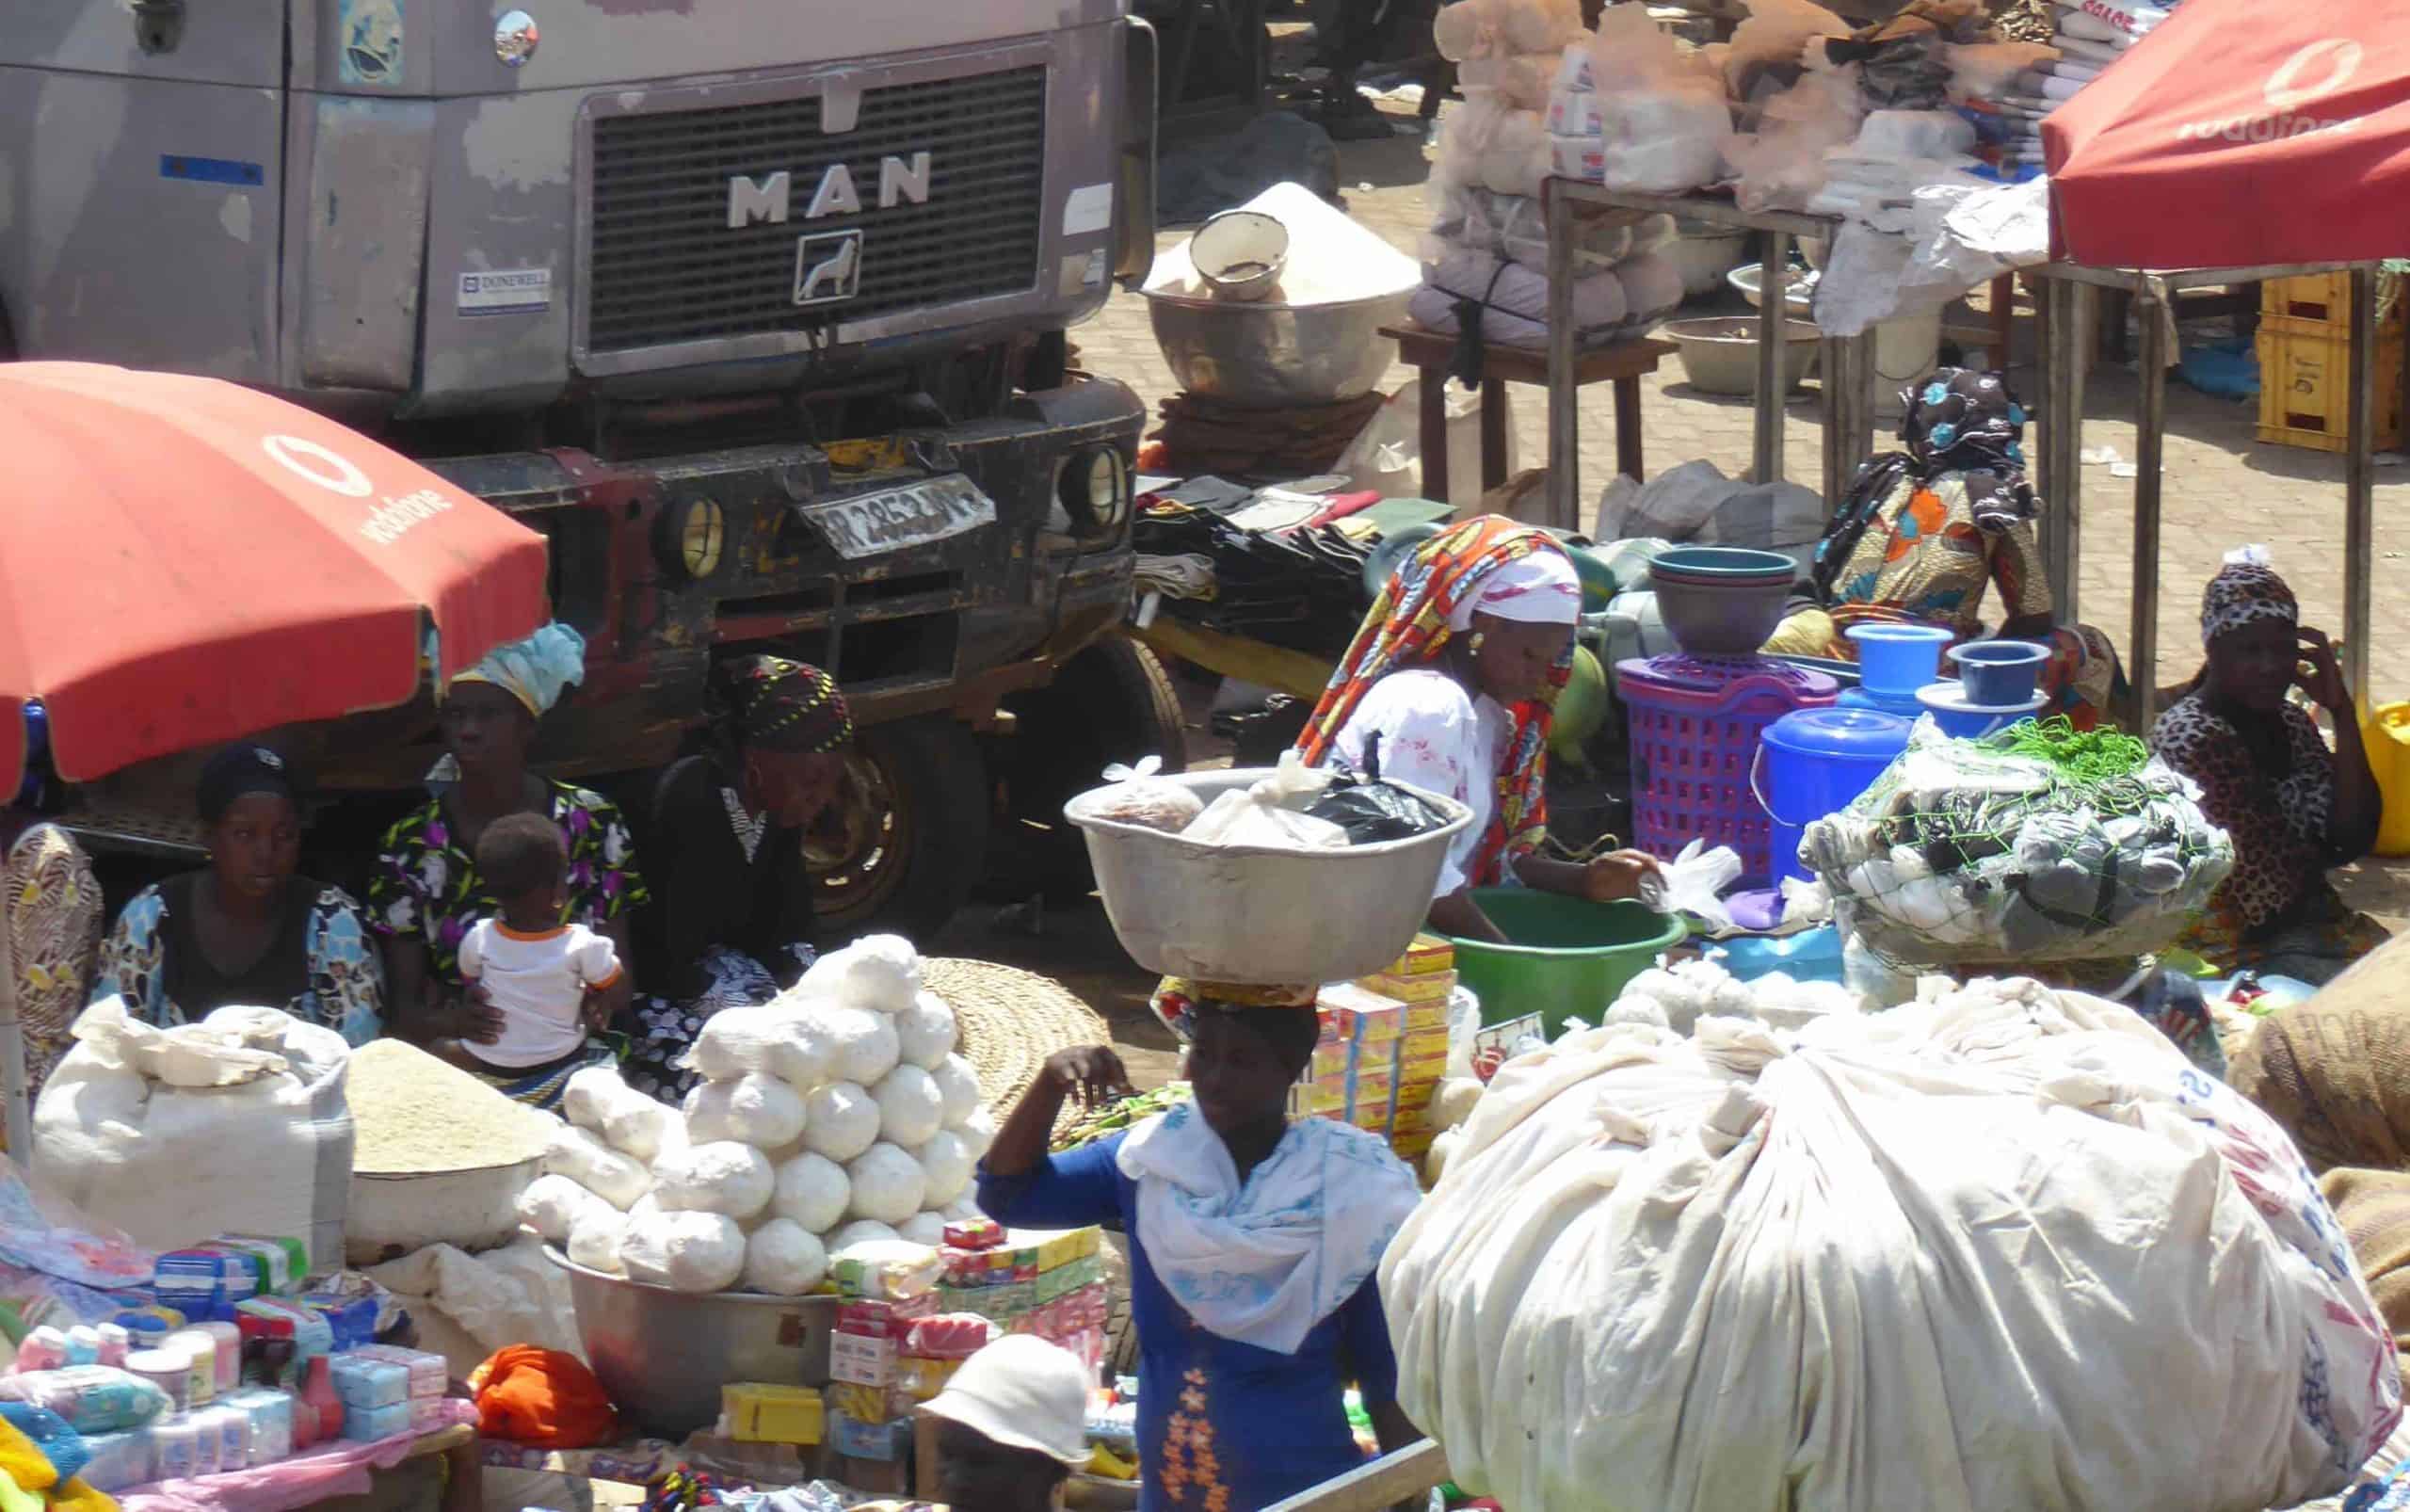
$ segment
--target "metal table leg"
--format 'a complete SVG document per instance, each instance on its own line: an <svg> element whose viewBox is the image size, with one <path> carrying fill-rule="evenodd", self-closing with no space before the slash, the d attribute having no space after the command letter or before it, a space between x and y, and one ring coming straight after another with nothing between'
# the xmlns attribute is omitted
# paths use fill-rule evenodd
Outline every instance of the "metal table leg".
<svg viewBox="0 0 2410 1512"><path fill-rule="evenodd" d="M1780 481L1783 476L1783 426L1784 384L1787 366L1787 303L1789 234L1776 231L1766 232L1762 271L1755 407L1753 481L1763 484ZM1556 251L1552 237L1551 259Z"/></svg>
<svg viewBox="0 0 2410 1512"><path fill-rule="evenodd" d="M1578 393L1575 382L1574 317L1572 307L1574 270L1573 206L1550 182L1543 185L1544 212L1549 239L1548 268L1548 473L1546 521L1564 529L1578 529L1580 488Z"/></svg>
<svg viewBox="0 0 2410 1512"><path fill-rule="evenodd" d="M2145 280L2136 302L2142 327L2140 356L2137 471L2135 499L2131 631L2128 671L2133 706L2129 713L2135 732L2147 736L2157 684L2157 647L2161 528L2161 494L2168 336L2161 307L2167 293L2153 280Z"/></svg>
<svg viewBox="0 0 2410 1512"><path fill-rule="evenodd" d="M2351 346L2345 526L2345 674L2354 696L2364 701L2370 697L2369 672L2371 629L2374 408L2372 403L2376 352L2374 304L2375 278L2371 268L2360 265L2351 274Z"/></svg>

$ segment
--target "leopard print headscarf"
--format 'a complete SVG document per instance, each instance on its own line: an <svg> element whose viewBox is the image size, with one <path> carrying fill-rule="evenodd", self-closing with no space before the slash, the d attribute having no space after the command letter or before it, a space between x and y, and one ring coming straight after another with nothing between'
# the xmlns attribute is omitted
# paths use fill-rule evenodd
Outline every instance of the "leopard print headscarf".
<svg viewBox="0 0 2410 1512"><path fill-rule="evenodd" d="M2225 564L2205 587L2202 605L2202 631L2205 647L2223 635L2258 621L2278 620L2290 624L2298 623L2298 604L2294 593L2266 559L2265 554L2249 549L2230 555Z"/></svg>

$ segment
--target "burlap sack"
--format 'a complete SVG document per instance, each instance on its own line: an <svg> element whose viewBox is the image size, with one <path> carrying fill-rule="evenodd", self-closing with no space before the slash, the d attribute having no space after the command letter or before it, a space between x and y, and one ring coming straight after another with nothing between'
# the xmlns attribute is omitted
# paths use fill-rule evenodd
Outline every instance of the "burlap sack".
<svg viewBox="0 0 2410 1512"><path fill-rule="evenodd" d="M2403 985L2410 971L2410 936L2403 936L2374 952L2306 1002L2267 1018L2229 1067L2228 1083L2271 1114L2292 1136L2316 1172L2342 1166L2388 1170L2410 1169L2410 988Z"/></svg>
<svg viewBox="0 0 2410 1512"><path fill-rule="evenodd" d="M2405 1380L2410 1382L2410 1173L2355 1168L2337 1168L2321 1181L2321 1191L2343 1226L2352 1249L2369 1283L2371 1294L2404 1359Z"/></svg>

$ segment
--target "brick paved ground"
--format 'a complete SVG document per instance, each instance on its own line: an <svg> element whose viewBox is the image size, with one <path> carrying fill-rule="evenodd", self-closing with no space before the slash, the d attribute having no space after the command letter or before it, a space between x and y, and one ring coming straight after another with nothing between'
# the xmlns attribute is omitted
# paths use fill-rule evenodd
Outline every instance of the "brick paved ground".
<svg viewBox="0 0 2410 1512"><path fill-rule="evenodd" d="M2161 682L2177 681L2196 666L2198 589L2230 546L2265 541L2303 601L2307 620L2341 633L2342 462L2338 457L2256 442L2254 406L2215 399L2170 382L2159 624ZM1750 402L1704 396L1687 388L1671 360L1645 386L1646 448L1651 470L1703 457L1735 477L1746 472L1752 452ZM2132 482L2094 465L2084 469L2079 612L2123 646L2128 642L2132 575ZM2377 492L2373 684L2381 700L2410 697L2410 467L2386 467ZM1418 135L1401 135L1389 141L1340 144L1342 185L1352 214L1410 254L1423 227L1426 153ZM1088 367L1130 381L1151 404L1176 389L1151 336L1142 298L1118 294L1102 314L1074 334ZM2134 372L2103 363L2087 380L2084 444L2135 457ZM1606 389L1587 390L1582 405L1582 475L1591 494L1612 475L1612 414ZM1786 432L1786 474L1813 487L1822 477L1818 402L1808 394L1791 397ZM2347 882L2354 902L2397 921L2410 916L2410 864L2364 868ZM1527 467L1545 460L1545 401L1539 390L1514 390L1518 458ZM2017 321L2016 382L2042 404L2030 317ZM1382 388L1391 390L1413 375L1395 365ZM1187 232L1169 231L1161 242L1177 247Z"/></svg>

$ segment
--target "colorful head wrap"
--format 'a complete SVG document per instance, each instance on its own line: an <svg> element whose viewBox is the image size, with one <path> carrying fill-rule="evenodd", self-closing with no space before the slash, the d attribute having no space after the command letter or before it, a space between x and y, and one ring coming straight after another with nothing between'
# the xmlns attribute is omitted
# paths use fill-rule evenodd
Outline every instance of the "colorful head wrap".
<svg viewBox="0 0 2410 1512"><path fill-rule="evenodd" d="M1365 693L1389 671L1430 664L1470 618L1466 605L1492 612L1482 595L1494 575L1536 555L1557 558L1572 572L1562 545L1544 532L1497 515L1466 521L1425 542L1398 568L1363 620L1297 743L1308 765L1324 763ZM1545 753L1555 700L1571 675L1575 637L1569 636L1540 694L1515 704L1501 780L1502 796L1468 872L1475 886L1499 881L1507 861L1535 851L1545 832Z"/></svg>
<svg viewBox="0 0 2410 1512"><path fill-rule="evenodd" d="M282 757L264 746L245 743L225 748L211 757L201 769L196 788L196 805L201 818L211 825L218 821L238 798L252 793L271 793L294 801L297 794L291 771Z"/></svg>
<svg viewBox="0 0 2410 1512"><path fill-rule="evenodd" d="M1569 556L1561 551L1534 553L1507 562L1486 575L1476 593L1463 598L1450 617L1449 628L1454 632L1469 630L1473 614L1479 613L1519 623L1559 624L1569 628L1578 623L1583 601L1581 583Z"/></svg>
<svg viewBox="0 0 2410 1512"><path fill-rule="evenodd" d="M1968 497L1978 526L1995 532L2037 514L2038 503L2027 480L2022 435L2028 414L2001 374L1943 367L1923 382L1901 390L1904 411L1899 432L1921 478L1928 480L1946 471L1966 474Z"/></svg>
<svg viewBox="0 0 2410 1512"><path fill-rule="evenodd" d="M585 641L578 632L565 624L553 621L525 638L491 651L476 664L453 679L453 685L474 682L499 686L518 700L532 715L539 717L556 704L568 686L583 683Z"/></svg>
<svg viewBox="0 0 2410 1512"><path fill-rule="evenodd" d="M2298 623L2298 605L2294 593L2273 569L2265 549L2255 544L2227 554L2225 566L2205 586L2202 605L2202 633L2205 646L2225 635L2256 622L2280 620L2290 625Z"/></svg>
<svg viewBox="0 0 2410 1512"><path fill-rule="evenodd" d="M785 752L817 754L833 751L852 741L853 728L847 705L832 677L817 667L770 655L751 655L722 664L719 673L727 726L735 742Z"/></svg>
<svg viewBox="0 0 2410 1512"><path fill-rule="evenodd" d="M1150 1007L1162 1023L1184 1045L1194 1043L1198 1012L1250 1008L1277 1008L1313 1011L1318 1002L1319 988L1288 986L1272 987L1196 981L1173 976L1163 977L1150 1000Z"/></svg>

